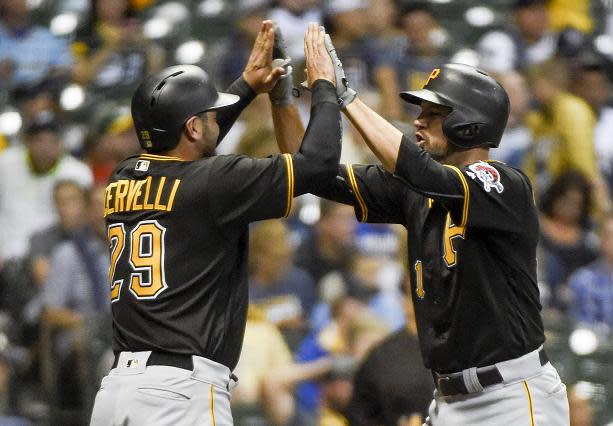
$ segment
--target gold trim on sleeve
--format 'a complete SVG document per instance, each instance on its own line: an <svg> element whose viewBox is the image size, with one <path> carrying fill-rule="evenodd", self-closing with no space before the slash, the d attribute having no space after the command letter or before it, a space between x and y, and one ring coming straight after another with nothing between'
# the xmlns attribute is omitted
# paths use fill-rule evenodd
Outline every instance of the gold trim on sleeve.
<svg viewBox="0 0 613 426"><path fill-rule="evenodd" d="M291 154L287 153L283 154L284 160L285 158L288 180L287 207L283 217L288 217L291 212L293 202L294 194L294 179L293 160Z"/></svg>
<svg viewBox="0 0 613 426"><path fill-rule="evenodd" d="M462 215L461 223L456 226L462 227L462 228L466 226L467 221L468 217L468 212L470 197L469 187L466 178L462 172L457 167L449 165L444 166L453 170L459 177L463 187L464 191L464 199Z"/></svg>
<svg viewBox="0 0 613 426"><path fill-rule="evenodd" d="M366 222L368 217L368 211L367 206L360 192L351 163L346 165L347 174L349 178L352 189L360 207L361 212L361 216L359 220L361 222Z"/></svg>

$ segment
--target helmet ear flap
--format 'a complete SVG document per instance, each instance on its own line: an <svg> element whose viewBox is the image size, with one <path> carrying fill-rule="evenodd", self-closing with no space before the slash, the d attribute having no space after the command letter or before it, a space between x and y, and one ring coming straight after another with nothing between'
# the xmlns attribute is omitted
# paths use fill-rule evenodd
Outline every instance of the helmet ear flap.
<svg viewBox="0 0 613 426"><path fill-rule="evenodd" d="M449 142L459 147L466 148L471 148L479 145L480 141L487 131L487 124L484 122L478 122L474 121L474 111L472 115L473 120L468 120L468 118L464 112L455 108L445 119L443 123L443 132L447 137Z"/></svg>

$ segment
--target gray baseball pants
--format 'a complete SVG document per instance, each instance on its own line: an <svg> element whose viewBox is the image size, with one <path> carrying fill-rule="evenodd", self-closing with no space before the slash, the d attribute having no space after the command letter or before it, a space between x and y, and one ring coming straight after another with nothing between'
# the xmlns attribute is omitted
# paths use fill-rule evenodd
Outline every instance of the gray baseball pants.
<svg viewBox="0 0 613 426"><path fill-rule="evenodd" d="M147 361L151 352L120 352L117 364L102 381L96 397L91 419L90 426L146 426L180 426L185 425L228 426L233 424L230 406L230 390L234 383L230 378L230 371L227 367L202 357L193 356L193 371L175 367L156 365L147 366Z"/></svg>
<svg viewBox="0 0 613 426"><path fill-rule="evenodd" d="M435 391L433 400L429 408L429 416L425 424L429 426L458 426L462 425L485 426L568 426L570 422L566 388L554 367L549 362L541 367L537 350L521 357L495 364L503 378L503 382L469 394L443 397Z"/></svg>

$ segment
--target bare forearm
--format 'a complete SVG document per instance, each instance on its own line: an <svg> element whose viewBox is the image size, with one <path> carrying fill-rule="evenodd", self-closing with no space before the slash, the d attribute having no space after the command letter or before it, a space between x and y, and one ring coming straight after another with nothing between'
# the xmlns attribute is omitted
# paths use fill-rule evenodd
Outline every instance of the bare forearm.
<svg viewBox="0 0 613 426"><path fill-rule="evenodd" d="M365 140L371 150L381 162L384 168L392 173L395 171L398 152L402 138L402 133L358 98L344 109L346 115Z"/></svg>
<svg viewBox="0 0 613 426"><path fill-rule="evenodd" d="M271 104L272 108L272 116L277 143L281 153L288 153L293 154L298 152L305 132L303 124L297 108L293 104L285 106Z"/></svg>
<svg viewBox="0 0 613 426"><path fill-rule="evenodd" d="M59 328L72 328L78 326L81 322L82 318L80 314L68 309L58 308L45 308L44 315L43 319L46 324L52 328L58 327Z"/></svg>

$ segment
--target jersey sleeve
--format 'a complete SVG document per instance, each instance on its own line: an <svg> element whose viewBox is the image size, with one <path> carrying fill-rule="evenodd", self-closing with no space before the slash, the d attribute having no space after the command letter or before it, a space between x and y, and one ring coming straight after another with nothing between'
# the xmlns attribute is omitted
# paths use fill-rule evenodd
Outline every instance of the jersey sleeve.
<svg viewBox="0 0 613 426"><path fill-rule="evenodd" d="M224 225L236 223L243 224L261 220L288 216L291 210L294 193L294 185L293 162L290 154L281 154L262 159L258 159L240 155L217 156L207 180L207 204L213 213L212 217L219 224Z"/></svg>
<svg viewBox="0 0 613 426"><path fill-rule="evenodd" d="M369 165L341 164L335 181L326 186L315 191L315 195L334 201L354 206L356 217L360 222L379 223L404 223L403 216L403 202L408 201L411 197L402 182L386 171L381 166Z"/></svg>
<svg viewBox="0 0 613 426"><path fill-rule="evenodd" d="M461 171L467 186L467 195L464 201L466 220L468 226L491 230L521 233L525 224L525 217L528 209L534 209L534 200L531 187L527 178L520 172L496 161L480 161L464 167Z"/></svg>

